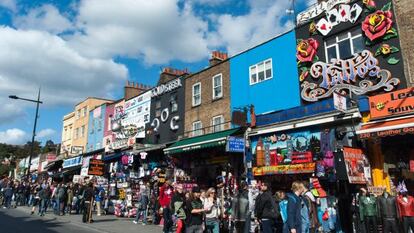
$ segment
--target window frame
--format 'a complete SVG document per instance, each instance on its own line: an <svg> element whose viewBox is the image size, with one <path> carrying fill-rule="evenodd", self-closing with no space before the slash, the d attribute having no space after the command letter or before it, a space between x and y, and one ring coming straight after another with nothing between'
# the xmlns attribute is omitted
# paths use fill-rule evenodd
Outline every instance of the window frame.
<svg viewBox="0 0 414 233"><path fill-rule="evenodd" d="M202 128L203 130L202 121L198 120L196 122L195 120L192 124L192 137L200 136L203 135ZM198 124L199 124L200 127L197 129L195 129L195 125Z"/></svg>
<svg viewBox="0 0 414 233"><path fill-rule="evenodd" d="M79 128L81 128L80 132L81 131L80 133L82 135L80 136L81 138L85 137L85 132L86 128L85 125L83 125Z"/></svg>
<svg viewBox="0 0 414 233"><path fill-rule="evenodd" d="M224 130L224 116L222 115L218 115L213 117L212 116L211 125L212 129L212 133L219 132ZM220 119L220 124L216 125L215 122L216 119ZM219 127L219 130L216 130L215 127Z"/></svg>
<svg viewBox="0 0 414 233"><path fill-rule="evenodd" d="M202 100L202 96L201 95L202 91L201 82L198 82L192 85L192 106L195 107L201 105ZM199 86L199 103L195 103L195 99L194 90L195 86Z"/></svg>
<svg viewBox="0 0 414 233"><path fill-rule="evenodd" d="M349 40L350 41L350 45L351 53L353 56L355 54L354 47L354 40L360 37L362 37L362 32L358 32L355 36L351 34L355 31L351 30L349 31L348 31L335 35L324 40L324 47L325 57L326 63L331 63L331 62L328 57L328 49L335 47L335 50L337 57L336 59L345 59L343 58L340 58L339 46L339 43L345 41L345 40ZM327 44L328 39L332 39L335 38L335 43L328 45ZM345 38L339 39L340 37L345 35L346 33L347 37ZM348 59L349 58L345 58L346 59Z"/></svg>
<svg viewBox="0 0 414 233"><path fill-rule="evenodd" d="M221 73L214 75L212 78L212 96L213 100L219 99L223 97L223 77L222 73ZM220 77L220 81L218 86L215 86L215 79L216 77ZM220 89L220 94L217 96L215 96L215 89L219 87Z"/></svg>
<svg viewBox="0 0 414 233"><path fill-rule="evenodd" d="M272 58L268 58L268 59L263 60L253 65L249 66L249 83L250 85L254 85L259 83L264 82L273 78L273 73L274 75L273 68L273 63ZM259 78L259 65L262 64L263 62L263 65L264 79L260 81ZM271 75L268 77L266 77L266 73L267 69L266 68L266 63L269 62L270 62L270 69ZM256 78L256 82L252 82L252 68L256 69L255 70Z"/></svg>

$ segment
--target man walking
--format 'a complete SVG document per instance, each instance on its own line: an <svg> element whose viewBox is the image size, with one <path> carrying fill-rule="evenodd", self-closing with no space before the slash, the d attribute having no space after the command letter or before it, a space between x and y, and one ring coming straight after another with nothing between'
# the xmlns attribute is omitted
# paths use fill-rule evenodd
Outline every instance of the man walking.
<svg viewBox="0 0 414 233"><path fill-rule="evenodd" d="M274 231L275 221L279 216L280 214L276 205L275 199L272 196L270 183L264 182L262 185L261 190L262 188L262 194L261 194L257 197L256 204L256 216L259 221L261 224L262 229L263 233L271 233Z"/></svg>

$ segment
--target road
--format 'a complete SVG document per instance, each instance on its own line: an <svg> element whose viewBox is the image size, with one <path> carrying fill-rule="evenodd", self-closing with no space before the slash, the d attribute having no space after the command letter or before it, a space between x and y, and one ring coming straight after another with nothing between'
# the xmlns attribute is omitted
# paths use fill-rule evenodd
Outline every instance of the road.
<svg viewBox="0 0 414 233"><path fill-rule="evenodd" d="M59 217L50 213L43 217L29 214L29 209L24 207L20 207L16 209L0 209L0 233L99 233L97 232L106 233L134 233L138 232L153 233L158 233L162 232L162 228L158 226L148 226L136 225L132 223L132 219L121 218L117 218L113 216L102 216L100 217L94 216L95 223L89 224L80 222L81 216L77 215L65 216Z"/></svg>

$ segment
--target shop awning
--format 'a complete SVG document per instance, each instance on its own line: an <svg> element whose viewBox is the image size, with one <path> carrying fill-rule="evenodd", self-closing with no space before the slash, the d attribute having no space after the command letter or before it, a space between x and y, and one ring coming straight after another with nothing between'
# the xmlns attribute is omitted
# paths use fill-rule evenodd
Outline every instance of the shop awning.
<svg viewBox="0 0 414 233"><path fill-rule="evenodd" d="M59 169L62 165L63 163L63 159L59 159L59 160L52 161L47 164L44 168L46 170L55 170Z"/></svg>
<svg viewBox="0 0 414 233"><path fill-rule="evenodd" d="M163 150L165 154L173 154L185 152L200 149L219 146L225 146L226 144L227 137L232 135L240 131L240 128L237 128L218 132L204 135L190 138L183 139L173 144L169 147Z"/></svg>
<svg viewBox="0 0 414 233"><path fill-rule="evenodd" d="M391 119L387 119L379 121L370 122L362 125L361 129L355 132L359 135L359 139L365 139L373 137L382 137L399 135L403 135L409 133L414 134L414 115L411 116Z"/></svg>

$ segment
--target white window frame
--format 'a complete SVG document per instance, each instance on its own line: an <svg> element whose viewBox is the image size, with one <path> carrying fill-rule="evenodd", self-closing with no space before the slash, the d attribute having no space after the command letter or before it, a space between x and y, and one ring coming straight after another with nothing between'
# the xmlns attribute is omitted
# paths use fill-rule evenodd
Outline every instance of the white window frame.
<svg viewBox="0 0 414 233"><path fill-rule="evenodd" d="M203 134L202 129L203 125L202 127L202 122L200 121L196 121L192 123L192 135L193 137L202 135ZM199 124L199 128L196 129L196 125Z"/></svg>
<svg viewBox="0 0 414 233"><path fill-rule="evenodd" d="M81 137L84 137L85 136L85 132L86 128L85 125L82 125L81 128L80 132L81 131L80 135L81 133Z"/></svg>
<svg viewBox="0 0 414 233"><path fill-rule="evenodd" d="M271 58L264 60L257 63L249 67L249 81L250 85L258 84L259 83L269 80L273 78L273 65L272 58ZM258 68L263 62L264 72L264 80L259 81L259 75ZM266 77L266 63L269 62L270 62L270 67L271 75L268 77ZM252 79L252 68L255 68L256 79L255 83Z"/></svg>
<svg viewBox="0 0 414 233"><path fill-rule="evenodd" d="M332 45L327 45L327 40L324 41L325 53L326 62L329 63L331 63L332 62L328 60L328 49L334 47L336 48L336 53L337 57L340 57L339 47L339 43L341 42L349 39L350 40L351 54L355 54L353 42L355 38L362 37L362 33L360 32L357 34L353 36L352 35L352 31L347 31L347 32L336 35L333 37L328 38L330 39L335 38L335 43L331 44ZM339 37L344 36L342 35L347 34L347 37L345 38L339 39Z"/></svg>
<svg viewBox="0 0 414 233"><path fill-rule="evenodd" d="M218 99L223 97L223 76L221 72L220 74L218 74L214 76L213 75L212 82L212 96L213 100ZM215 86L215 78L218 78L216 77L220 77L220 81L218 86ZM220 94L217 96L215 96L215 90L216 88L220 88Z"/></svg>
<svg viewBox="0 0 414 233"><path fill-rule="evenodd" d="M202 91L201 82L198 82L192 85L192 105L193 107L201 105L201 95ZM199 86L199 103L195 103L194 87L195 88L197 86Z"/></svg>
<svg viewBox="0 0 414 233"><path fill-rule="evenodd" d="M212 130L213 134L215 132L223 131L224 129L224 116L222 115L217 115L219 116L214 116L211 121ZM218 119L220 119L220 124L215 124L215 120ZM216 127L218 127L220 128L216 130Z"/></svg>
<svg viewBox="0 0 414 233"><path fill-rule="evenodd" d="M83 109L78 109L76 112L76 119L79 119L81 115L81 110Z"/></svg>

